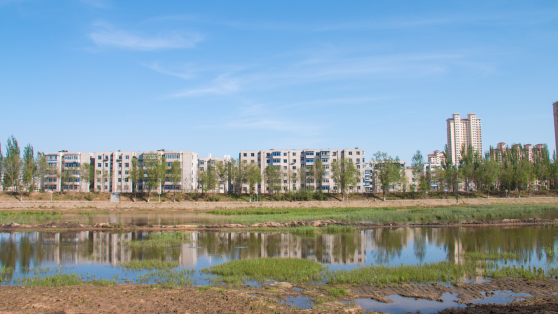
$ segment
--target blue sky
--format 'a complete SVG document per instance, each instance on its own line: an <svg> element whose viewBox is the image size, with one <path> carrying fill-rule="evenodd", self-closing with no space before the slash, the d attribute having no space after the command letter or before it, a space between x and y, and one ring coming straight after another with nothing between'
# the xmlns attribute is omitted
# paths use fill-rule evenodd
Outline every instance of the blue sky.
<svg viewBox="0 0 558 314"><path fill-rule="evenodd" d="M0 0L0 139L3 144L12 133L21 143L32 143L37 151L100 151L117 150L193 150L202 156L237 155L242 149L364 148L369 160L377 150L408 160L418 148L425 155L446 145L446 121L455 111L464 115L473 111L482 119L484 151L501 141L509 143L546 143L555 150L552 103L558 100L558 1L398 1L186 1L35 0Z"/></svg>

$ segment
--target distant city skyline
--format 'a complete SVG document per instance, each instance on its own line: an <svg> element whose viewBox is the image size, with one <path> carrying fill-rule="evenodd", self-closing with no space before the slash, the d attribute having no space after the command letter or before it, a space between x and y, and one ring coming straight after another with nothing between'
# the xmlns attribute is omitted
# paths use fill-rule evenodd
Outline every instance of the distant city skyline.
<svg viewBox="0 0 558 314"><path fill-rule="evenodd" d="M446 119L456 112L466 113L475 112L483 121L483 152L499 143L546 143L552 152L556 148L552 104L558 100L558 64L555 56L558 46L558 1L471 1L460 3L430 2L378 3L362 1L344 3L314 1L269 3L255 1L240 3L221 1L212 2L79 0L74 1L0 0L0 123L0 140L3 149L7 138L13 134L22 146L31 143L37 151L99 152L104 151L195 151L201 156L222 156L237 152L240 148L249 150L327 148L362 148L370 157L379 150L408 161L418 149L426 156L436 150L442 151L446 142Z"/></svg>

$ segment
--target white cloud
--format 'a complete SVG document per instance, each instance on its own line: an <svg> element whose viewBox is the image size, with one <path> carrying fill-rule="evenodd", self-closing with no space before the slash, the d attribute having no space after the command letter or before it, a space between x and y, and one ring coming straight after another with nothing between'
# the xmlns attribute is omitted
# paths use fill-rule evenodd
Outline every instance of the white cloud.
<svg viewBox="0 0 558 314"><path fill-rule="evenodd" d="M193 72L191 70L183 72L173 71L165 69L162 67L156 62L155 62L151 64L141 64L144 66L156 72L167 75L178 77L184 79L190 79L194 77L195 76Z"/></svg>
<svg viewBox="0 0 558 314"><path fill-rule="evenodd" d="M212 84L206 87L195 89L190 89L180 92L174 94L170 96L171 98L190 97L203 95L210 94L224 94L238 91L240 88L240 84L238 79L232 78L227 74L222 74L213 80Z"/></svg>
<svg viewBox="0 0 558 314"><path fill-rule="evenodd" d="M89 34L90 37L95 44L101 47L109 47L133 50L142 50L146 51L167 49L190 48L195 46L198 42L202 40L203 36L197 33L181 34L170 34L151 36L152 37L138 35L125 30L118 29L107 23L96 23L95 26L97 29Z"/></svg>

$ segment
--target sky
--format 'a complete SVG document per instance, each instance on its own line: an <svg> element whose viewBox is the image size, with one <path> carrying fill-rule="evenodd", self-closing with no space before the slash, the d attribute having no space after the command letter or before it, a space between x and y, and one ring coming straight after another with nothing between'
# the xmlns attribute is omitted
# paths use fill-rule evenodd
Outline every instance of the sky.
<svg viewBox="0 0 558 314"><path fill-rule="evenodd" d="M282 149L363 148L369 161L375 152L382 151L409 161L418 149L425 155L442 149L447 142L445 121L454 113L476 113L482 120L484 151L500 142L530 144L547 143L551 150L555 149L552 103L558 101L558 1L218 1L0 0L0 140L4 148L7 137L14 135L22 146L30 142L37 151L147 151L159 149L193 151L203 156L237 156L241 150Z"/></svg>

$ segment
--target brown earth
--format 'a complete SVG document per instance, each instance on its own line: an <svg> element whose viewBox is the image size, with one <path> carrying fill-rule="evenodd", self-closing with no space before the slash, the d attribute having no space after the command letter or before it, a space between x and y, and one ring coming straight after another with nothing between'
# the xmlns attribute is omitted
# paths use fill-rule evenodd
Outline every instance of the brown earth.
<svg viewBox="0 0 558 314"><path fill-rule="evenodd" d="M303 286L295 287L288 283L282 283L253 287L212 287L205 290L193 287L181 288L165 288L155 285L126 285L122 284L106 286L84 285L64 287L28 287L0 286L0 313L292 313L296 312L333 313L363 312L361 308L353 302L342 303L338 301L349 301L359 298L369 298L382 302L392 302L385 297L397 294L409 298L439 300L444 292L457 293L461 303L469 304L467 308L457 309L446 309L441 313L521 313L532 312L545 313L558 311L558 296L554 295L558 288L558 283L555 279L533 280L511 279L495 280L491 282L481 283L466 283L451 287L436 285L403 285L382 287L366 286L339 286L347 291L347 295L338 298L329 295L330 286ZM532 298L503 305L473 305L469 301L483 298L482 292L487 295L500 290L507 290L517 293L530 293ZM298 310L280 303L285 297L310 296L317 304L310 310Z"/></svg>
<svg viewBox="0 0 558 314"><path fill-rule="evenodd" d="M417 228L466 227L474 227L497 226L501 227L522 226L533 226L553 224L558 224L558 219L525 218L523 219L506 219L489 221L485 220L456 223L441 223L437 222L400 224L395 222L383 223L356 223L342 222L331 220L293 221L284 223L274 222L266 222L248 225L238 224L204 225L149 225L145 226L125 225L110 223L99 223L92 225L87 225L75 222L52 222L44 224L32 225L13 223L8 223L0 224L0 231L35 230L44 230L46 231L54 229L58 230L62 229L67 230L100 230L109 231L144 230L155 231L198 230L245 229L249 228L254 229L264 228L268 229L279 228L288 228L308 226L315 227L323 227L331 225L348 226L352 226L361 229L390 228L402 228L406 227Z"/></svg>
<svg viewBox="0 0 558 314"><path fill-rule="evenodd" d="M193 201L171 202L129 202L113 203L105 201L56 201L52 202L45 200L18 201L14 199L0 199L0 210L92 210L137 210L141 211L160 210L202 210L225 209L268 208L328 208L351 207L373 208L382 207L418 207L451 206L456 204L455 199L427 199L374 201L361 200L357 201L275 201L249 202L241 201L219 202L201 202ZM491 197L490 199L480 198L460 199L459 204L474 205L517 205L540 204L558 204L558 197L547 197L497 198Z"/></svg>

